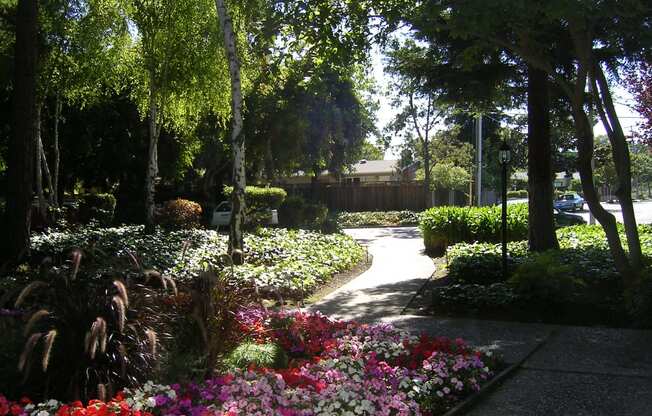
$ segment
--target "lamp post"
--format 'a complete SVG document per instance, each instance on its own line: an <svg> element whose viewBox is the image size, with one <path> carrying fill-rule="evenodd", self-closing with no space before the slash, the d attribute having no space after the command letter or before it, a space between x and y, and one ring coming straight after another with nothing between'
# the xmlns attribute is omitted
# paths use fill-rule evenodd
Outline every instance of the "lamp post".
<svg viewBox="0 0 652 416"><path fill-rule="evenodd" d="M499 150L499 159L502 169L502 270L504 278L507 278L507 168L511 158L511 150L506 141L503 142Z"/></svg>

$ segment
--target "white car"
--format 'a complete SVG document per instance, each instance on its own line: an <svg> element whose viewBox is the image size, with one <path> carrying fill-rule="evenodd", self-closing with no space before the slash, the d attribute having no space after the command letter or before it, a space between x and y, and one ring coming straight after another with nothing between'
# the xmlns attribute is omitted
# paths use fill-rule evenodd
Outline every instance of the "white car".
<svg viewBox="0 0 652 416"><path fill-rule="evenodd" d="M224 226L228 226L230 223L232 213L232 209L230 201L223 201L217 205L213 212L211 220L211 226L220 227ZM268 219L266 224L271 225L278 225L278 214L277 210L273 209L267 211L268 215Z"/></svg>

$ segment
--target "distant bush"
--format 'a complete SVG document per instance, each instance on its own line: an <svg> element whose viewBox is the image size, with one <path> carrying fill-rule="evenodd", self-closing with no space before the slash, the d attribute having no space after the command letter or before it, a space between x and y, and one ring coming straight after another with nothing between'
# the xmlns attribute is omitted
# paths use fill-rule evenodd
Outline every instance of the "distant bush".
<svg viewBox="0 0 652 416"><path fill-rule="evenodd" d="M403 210L405 211L380 211L374 212L370 211L364 212L341 212L336 215L336 220L341 227L381 226L400 226L415 225L419 223L420 218L420 214L412 211Z"/></svg>
<svg viewBox="0 0 652 416"><path fill-rule="evenodd" d="M328 231L333 231L337 228L336 225L332 224L328 217L328 209L324 204L310 202L299 196L289 196L279 208L279 221L281 225L290 228L304 228Z"/></svg>
<svg viewBox="0 0 652 416"><path fill-rule="evenodd" d="M166 228L173 229L188 229L201 227L202 209L198 203L184 199L176 199L174 200L166 201L158 213L157 217L159 224Z"/></svg>
<svg viewBox="0 0 652 416"><path fill-rule="evenodd" d="M109 226L113 221L116 205L116 199L111 193L98 193L96 194L87 194L82 197L79 207L79 216L81 221L85 223L89 222L92 220L98 221L103 226Z"/></svg>
<svg viewBox="0 0 652 416"><path fill-rule="evenodd" d="M462 242L498 242L501 238L501 207L497 206L489 207L442 207L432 208L424 212L421 217L420 226L424 236L424 244L429 254L438 256L445 253L447 246ZM526 239L528 231L528 208L526 204L513 204L508 207L507 216L507 235L508 241L516 241Z"/></svg>
<svg viewBox="0 0 652 416"><path fill-rule="evenodd" d="M507 198L510 199L516 199L527 198L528 196L528 191L526 190L516 190L512 191L508 191L507 194Z"/></svg>
<svg viewBox="0 0 652 416"><path fill-rule="evenodd" d="M288 195L283 188L247 186L245 190L245 202L248 213L251 212L272 209L278 209ZM224 188L224 194L227 198L231 198L233 187L228 186Z"/></svg>

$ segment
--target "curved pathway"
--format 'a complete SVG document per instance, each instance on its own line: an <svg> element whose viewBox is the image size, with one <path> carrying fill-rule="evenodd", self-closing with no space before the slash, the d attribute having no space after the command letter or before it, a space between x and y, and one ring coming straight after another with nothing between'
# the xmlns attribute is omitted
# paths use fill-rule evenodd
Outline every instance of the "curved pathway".
<svg viewBox="0 0 652 416"><path fill-rule="evenodd" d="M396 228L372 228L346 229L346 233L368 248L369 253L373 256L372 266L364 273L311 306L310 310L318 310L325 314L338 318L369 322L383 317L400 315L403 309L414 295L436 270L432 259L423 253L423 240L417 227L398 227Z"/></svg>

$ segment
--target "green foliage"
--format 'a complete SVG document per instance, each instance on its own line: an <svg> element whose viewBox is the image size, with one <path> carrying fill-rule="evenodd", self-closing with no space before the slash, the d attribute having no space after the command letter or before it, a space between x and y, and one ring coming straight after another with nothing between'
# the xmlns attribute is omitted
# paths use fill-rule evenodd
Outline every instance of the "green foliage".
<svg viewBox="0 0 652 416"><path fill-rule="evenodd" d="M435 189L440 189L463 190L467 188L471 180L471 176L468 170L462 167L451 164L453 163L441 162L435 164L432 170L432 187Z"/></svg>
<svg viewBox="0 0 652 416"><path fill-rule="evenodd" d="M143 267L157 269L167 276L173 276L181 283L188 282L197 277L202 270L221 269L222 265L220 258L227 250L227 237L212 230L196 229L172 231L157 230L151 235L145 234L143 226L124 226L105 229L84 227L74 231L52 232L33 236L32 247L37 256L60 256L75 247L93 247L106 256L98 259L100 270L116 267L111 262L116 255L126 261L132 253ZM286 296L300 296L309 292L338 272L348 270L364 258L364 249L351 238L340 234L327 235L303 230L263 229L245 235L245 265L235 267L235 279L244 282L255 281L262 292L274 296L280 291Z"/></svg>
<svg viewBox="0 0 652 416"><path fill-rule="evenodd" d="M183 199L177 199L175 200L166 201L157 215L158 223L165 228L176 229L183 229L196 228L200 227L202 218L202 208L198 203Z"/></svg>
<svg viewBox="0 0 652 416"><path fill-rule="evenodd" d="M510 285L502 283L482 284L456 284L434 288L432 295L434 308L442 308L448 311L455 311L466 312L470 309L485 310L492 310L509 307L519 300L518 296Z"/></svg>
<svg viewBox="0 0 652 416"><path fill-rule="evenodd" d="M279 220L282 225L291 228L306 228L310 229L323 230L324 226L328 219L328 209L324 204L310 202L299 196L290 196L284 202L279 209Z"/></svg>
<svg viewBox="0 0 652 416"><path fill-rule="evenodd" d="M283 188L247 186L245 190L245 201L248 212L252 212L279 208L287 196L286 192ZM228 186L224 188L224 193L225 197L230 198L233 191L233 187Z"/></svg>
<svg viewBox="0 0 652 416"><path fill-rule="evenodd" d="M489 284L503 281L501 246L487 243L463 243L449 247L447 254L449 277L453 282L460 283ZM526 255L528 249L526 241L508 243L508 270L511 271L519 264Z"/></svg>
<svg viewBox="0 0 652 416"><path fill-rule="evenodd" d="M112 194L104 193L100 193L98 194L87 194L83 196L79 208L79 215L82 222L86 223L92 220L96 220L103 226L108 226L112 223L114 216L116 204L116 199Z"/></svg>
<svg viewBox="0 0 652 416"><path fill-rule="evenodd" d="M420 214L412 211L369 211L367 212L340 212L336 214L336 222L342 227L386 226L405 226L418 224L420 219Z"/></svg>
<svg viewBox="0 0 652 416"><path fill-rule="evenodd" d="M507 198L510 199L516 199L527 198L528 196L528 191L526 190L513 190L507 192Z"/></svg>
<svg viewBox="0 0 652 416"><path fill-rule="evenodd" d="M49 269L47 264L41 264L38 280L33 278L22 290L15 300L15 307L24 309L29 317L23 331L26 341L17 365L27 381L26 385L38 391L46 391L54 398L64 400L101 398L111 388L120 389L137 386L152 378L155 371L159 348L159 335L164 333L169 318L159 304L160 292L140 284L133 284L108 276L94 276L87 273L86 268L81 262L82 250L74 250L70 261Z"/></svg>
<svg viewBox="0 0 652 416"><path fill-rule="evenodd" d="M531 256L519 266L509 280L509 282L523 299L544 302L563 303L572 300L582 285L582 281L572 276L573 268L571 265L560 263L558 253L550 251Z"/></svg>
<svg viewBox="0 0 652 416"><path fill-rule="evenodd" d="M232 368L242 369L246 369L253 365L257 368L272 368L276 369L287 368L288 364L288 357L286 353L281 347L276 344L270 343L264 344L260 344L249 342L244 342L238 346L226 357L225 361L228 366Z"/></svg>
<svg viewBox="0 0 652 416"><path fill-rule="evenodd" d="M462 242L495 242L501 240L501 207L497 206L490 207L440 207L432 208L424 212L421 218L420 227L423 233L426 250L429 254L440 255L444 253L447 246ZM514 204L507 207L507 235L508 241L514 241L521 240L527 237L528 227L528 209L526 204Z"/></svg>

